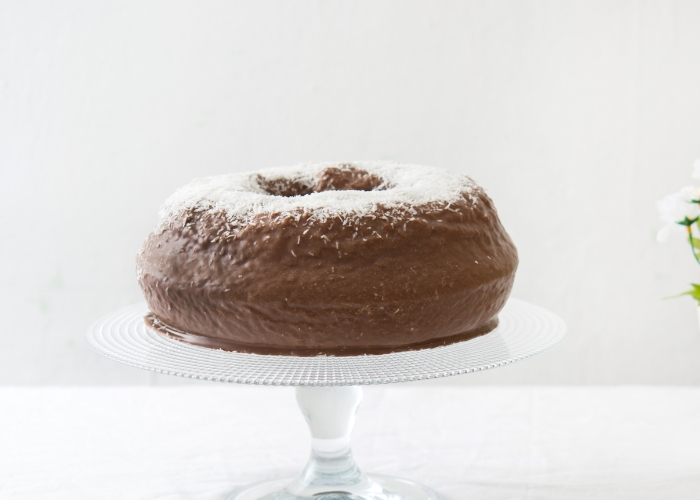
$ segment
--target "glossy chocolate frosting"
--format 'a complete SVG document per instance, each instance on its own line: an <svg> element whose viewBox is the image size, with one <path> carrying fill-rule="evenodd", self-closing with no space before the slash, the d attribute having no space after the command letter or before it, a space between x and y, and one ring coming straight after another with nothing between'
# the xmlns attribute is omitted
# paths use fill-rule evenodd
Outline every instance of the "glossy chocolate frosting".
<svg viewBox="0 0 700 500"><path fill-rule="evenodd" d="M497 326L497 316L510 293L518 260L516 249L500 223L491 199L478 187L454 201L409 207L402 218L382 216L389 210L379 205L371 216L313 218L313 213L259 213L241 225L233 226L227 212L193 206L171 216L147 238L137 260L139 282L152 313L145 319L156 329L181 340L210 347L265 354L313 355L322 354L340 355L375 354L443 345L484 334ZM258 184L271 196L310 196L323 191L392 189L391 182L349 164L322 169L315 184L284 180L268 181L261 177Z"/></svg>

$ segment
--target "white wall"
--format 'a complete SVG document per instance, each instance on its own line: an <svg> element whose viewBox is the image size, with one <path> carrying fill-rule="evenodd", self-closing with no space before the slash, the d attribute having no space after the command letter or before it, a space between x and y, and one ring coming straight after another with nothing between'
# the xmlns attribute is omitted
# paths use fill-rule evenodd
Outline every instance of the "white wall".
<svg viewBox="0 0 700 500"><path fill-rule="evenodd" d="M490 192L522 257L514 295L557 311L569 323L570 335L562 345L534 359L487 373L451 379L451 383L627 383L700 384L700 332L691 299L663 300L700 276L681 238L661 246L653 239L659 227L653 201L689 183L691 161L700 154L700 3L665 1L250 1L244 2L69 2L4 1L0 10L0 384L84 384L171 383L167 380L99 358L83 341L84 331L96 317L141 299L134 275L134 254L156 221L158 208L167 195L192 177L314 160L385 159L438 165L469 173Z"/></svg>

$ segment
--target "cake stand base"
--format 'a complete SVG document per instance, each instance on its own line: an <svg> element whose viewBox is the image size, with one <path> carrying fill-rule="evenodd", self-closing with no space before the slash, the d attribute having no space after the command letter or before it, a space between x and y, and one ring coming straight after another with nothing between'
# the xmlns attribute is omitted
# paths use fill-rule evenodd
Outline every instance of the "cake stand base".
<svg viewBox="0 0 700 500"><path fill-rule="evenodd" d="M289 480L275 480L246 486L228 496L226 500L439 500L438 496L426 488L410 481L385 476L371 477L363 473L355 463L350 446L350 436L357 408L362 398L363 390L358 386L312 387L296 387L297 402L311 433L311 452L307 464L298 476Z"/></svg>
<svg viewBox="0 0 700 500"><path fill-rule="evenodd" d="M385 476L371 475L370 480L379 487L377 491L360 493L355 493L348 491L329 490L324 492L320 492L312 496L298 496L285 491L285 487L291 483L292 479L266 481L252 484L239 489L227 496L225 500L439 500L437 494L422 485L404 479Z"/></svg>

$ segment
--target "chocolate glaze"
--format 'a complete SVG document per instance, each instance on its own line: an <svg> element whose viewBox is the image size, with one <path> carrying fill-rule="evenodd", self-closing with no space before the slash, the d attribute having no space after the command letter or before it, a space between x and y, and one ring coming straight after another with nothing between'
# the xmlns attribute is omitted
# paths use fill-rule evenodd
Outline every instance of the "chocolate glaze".
<svg viewBox="0 0 700 500"><path fill-rule="evenodd" d="M225 213L188 209L148 237L138 257L139 281L152 313L146 321L169 335L197 345L264 354L315 355L319 354L352 355L434 347L475 337L496 328L497 316L510 293L518 260L516 249L500 223L492 202L479 188L459 201L444 206L416 207L417 215L407 211L403 220L381 218L384 212L381 206L374 217L314 220L307 214L287 215L265 214L232 231ZM321 190L359 189L364 190L392 188L372 174L350 167L326 169L315 186L275 181L260 184L274 196L310 195Z"/></svg>
<svg viewBox="0 0 700 500"><path fill-rule="evenodd" d="M448 345L454 343L468 340L486 334L498 326L498 318L493 319L476 329L449 337L432 340L420 343L390 347L385 346L357 347L345 346L329 347L321 349L311 348L296 348L287 346L283 347L264 345L249 345L222 338L216 338L183 332L167 325L158 319L151 313L143 317L146 325L158 332L168 337L195 345L227 351L272 355L314 356L321 355L351 356L369 354L374 355L431 348Z"/></svg>

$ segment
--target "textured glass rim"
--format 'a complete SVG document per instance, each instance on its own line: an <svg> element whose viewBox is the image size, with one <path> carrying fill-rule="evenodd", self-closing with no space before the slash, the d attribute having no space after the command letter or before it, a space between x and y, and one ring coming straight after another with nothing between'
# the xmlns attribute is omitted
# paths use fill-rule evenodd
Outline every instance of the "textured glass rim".
<svg viewBox="0 0 700 500"><path fill-rule="evenodd" d="M326 386L382 384L441 378L490 369L516 362L542 352L558 343L565 336L566 326L560 317L545 309L511 297L499 315L500 325L488 334L466 341L434 348L377 355L304 357L250 354L225 351L192 345L164 336L147 327L142 318L149 310L144 301L106 315L91 326L86 335L88 343L102 355L127 365L160 373L202 380L248 384L290 386Z"/></svg>

